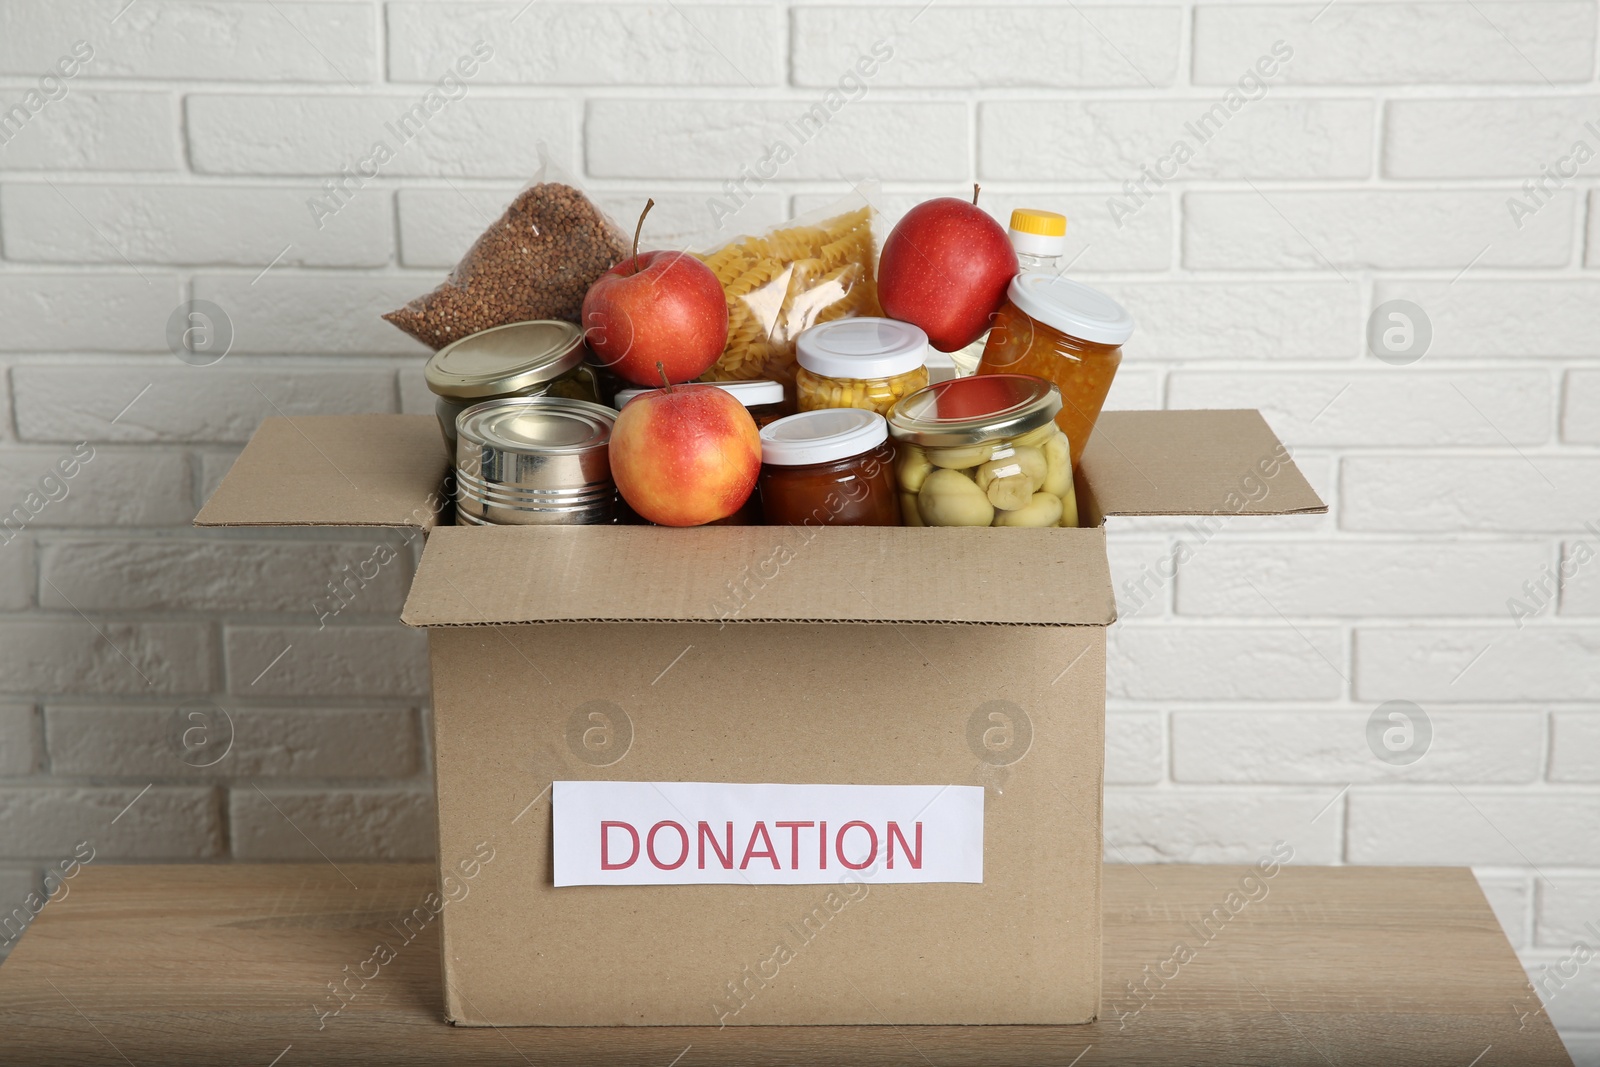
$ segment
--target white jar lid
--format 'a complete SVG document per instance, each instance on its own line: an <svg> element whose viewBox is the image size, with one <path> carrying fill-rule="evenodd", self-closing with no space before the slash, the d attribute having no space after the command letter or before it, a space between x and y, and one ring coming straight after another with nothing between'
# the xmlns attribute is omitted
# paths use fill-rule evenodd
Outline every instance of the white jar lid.
<svg viewBox="0 0 1600 1067"><path fill-rule="evenodd" d="M784 399L783 385L779 382L762 380L698 383L692 384L710 384L727 392L747 408L782 403ZM629 401L644 393L658 391L651 388L632 388L616 391L613 405L619 410Z"/></svg>
<svg viewBox="0 0 1600 1067"><path fill-rule="evenodd" d="M803 412L776 420L760 430L763 463L779 466L796 466L831 462L865 453L883 444L889 438L886 419L874 411L852 408L827 408Z"/></svg>
<svg viewBox="0 0 1600 1067"><path fill-rule="evenodd" d="M886 378L912 371L923 365L928 355L928 338L925 332L913 324L881 317L852 317L833 320L813 326L800 333L796 342L797 363L812 373L835 378L866 379Z"/></svg>
<svg viewBox="0 0 1600 1067"><path fill-rule="evenodd" d="M781 382L762 380L718 382L709 383L729 393L744 406L748 408L780 403L784 402L784 389Z"/></svg>
<svg viewBox="0 0 1600 1067"><path fill-rule="evenodd" d="M1026 315L1072 337L1093 343L1120 345L1129 339L1134 330L1134 321L1127 311L1112 298L1082 283L1047 273L1025 273L1015 276L1008 288L1008 299Z"/></svg>

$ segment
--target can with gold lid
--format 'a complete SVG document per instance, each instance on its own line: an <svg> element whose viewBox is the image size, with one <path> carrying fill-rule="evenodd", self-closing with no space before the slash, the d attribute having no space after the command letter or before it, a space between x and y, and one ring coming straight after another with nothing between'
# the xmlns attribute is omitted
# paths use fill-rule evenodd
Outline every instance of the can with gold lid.
<svg viewBox="0 0 1600 1067"><path fill-rule="evenodd" d="M459 418L455 465L457 522L468 525L608 524L617 520L617 496L609 465L608 439L618 413L597 403L552 396L494 399L466 409Z"/></svg>
<svg viewBox="0 0 1600 1067"><path fill-rule="evenodd" d="M499 326L464 337L438 350L428 361L424 374L429 388L437 395L436 412L448 447L455 448L457 419L466 408L491 399L552 395L597 404L599 397L594 369L584 362L586 350L581 329L572 323L555 320L534 320Z"/></svg>

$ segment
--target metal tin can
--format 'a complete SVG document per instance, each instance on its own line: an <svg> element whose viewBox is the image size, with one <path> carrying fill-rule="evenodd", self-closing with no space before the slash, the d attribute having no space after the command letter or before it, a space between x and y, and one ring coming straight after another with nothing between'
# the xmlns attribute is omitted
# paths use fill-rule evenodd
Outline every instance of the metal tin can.
<svg viewBox="0 0 1600 1067"><path fill-rule="evenodd" d="M497 399L466 408L457 420L456 493L458 523L476 525L610 524L617 519L617 496L609 465L608 442L617 412L599 404L553 396Z"/></svg>
<svg viewBox="0 0 1600 1067"><path fill-rule="evenodd" d="M469 335L438 350L427 362L424 374L428 386L437 396L436 411L448 448L456 448L456 421L467 408L492 399L551 395L598 403L599 398L594 370L583 361L586 351L581 330L571 323L553 320L536 320L503 325Z"/></svg>

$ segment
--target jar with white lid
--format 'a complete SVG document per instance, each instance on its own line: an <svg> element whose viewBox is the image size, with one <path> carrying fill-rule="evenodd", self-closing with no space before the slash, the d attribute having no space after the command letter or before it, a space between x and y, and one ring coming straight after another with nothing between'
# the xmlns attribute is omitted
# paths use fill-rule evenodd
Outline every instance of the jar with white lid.
<svg viewBox="0 0 1600 1067"><path fill-rule="evenodd" d="M928 335L917 326L896 320L877 317L853 317L833 320L813 326L799 334L796 345L798 407L802 412L826 408L859 408L885 415L896 401L928 385L929 379L926 364L929 352Z"/></svg>
<svg viewBox="0 0 1600 1067"><path fill-rule="evenodd" d="M1062 405L1055 422L1069 438L1073 467L1081 458L1122 359L1121 345L1133 334L1134 320L1114 299L1086 285L1055 275L1022 273L1013 279L993 325L977 374L1029 374L1054 382L1061 392Z"/></svg>
<svg viewBox="0 0 1600 1067"><path fill-rule="evenodd" d="M843 525L898 526L902 520L893 476L894 446L888 441L888 427L882 415L861 409L827 408L798 413L773 422L761 430L762 460L759 489L766 524L806 526Z"/></svg>
<svg viewBox="0 0 1600 1067"><path fill-rule="evenodd" d="M787 415L794 413L785 400L783 384L775 381L759 380L704 382L727 392L747 409L759 428ZM613 406L620 411L626 403L638 396L655 390L644 388L630 388L617 391Z"/></svg>
<svg viewBox="0 0 1600 1067"><path fill-rule="evenodd" d="M1077 526L1078 514L1067 438L1053 421L1062 404L1059 391L1053 384L1033 376L1008 374L960 378L938 383L898 403L888 419L897 450L896 475L905 525L1026 527Z"/></svg>

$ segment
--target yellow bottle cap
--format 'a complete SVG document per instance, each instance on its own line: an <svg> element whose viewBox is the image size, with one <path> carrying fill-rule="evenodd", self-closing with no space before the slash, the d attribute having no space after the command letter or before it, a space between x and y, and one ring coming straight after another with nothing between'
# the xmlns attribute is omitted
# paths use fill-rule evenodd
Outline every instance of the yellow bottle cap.
<svg viewBox="0 0 1600 1067"><path fill-rule="evenodd" d="M1011 230L1051 237L1060 237L1065 235L1067 228L1067 220L1065 216L1058 213L1040 210L1019 208L1012 211L1009 225Z"/></svg>

